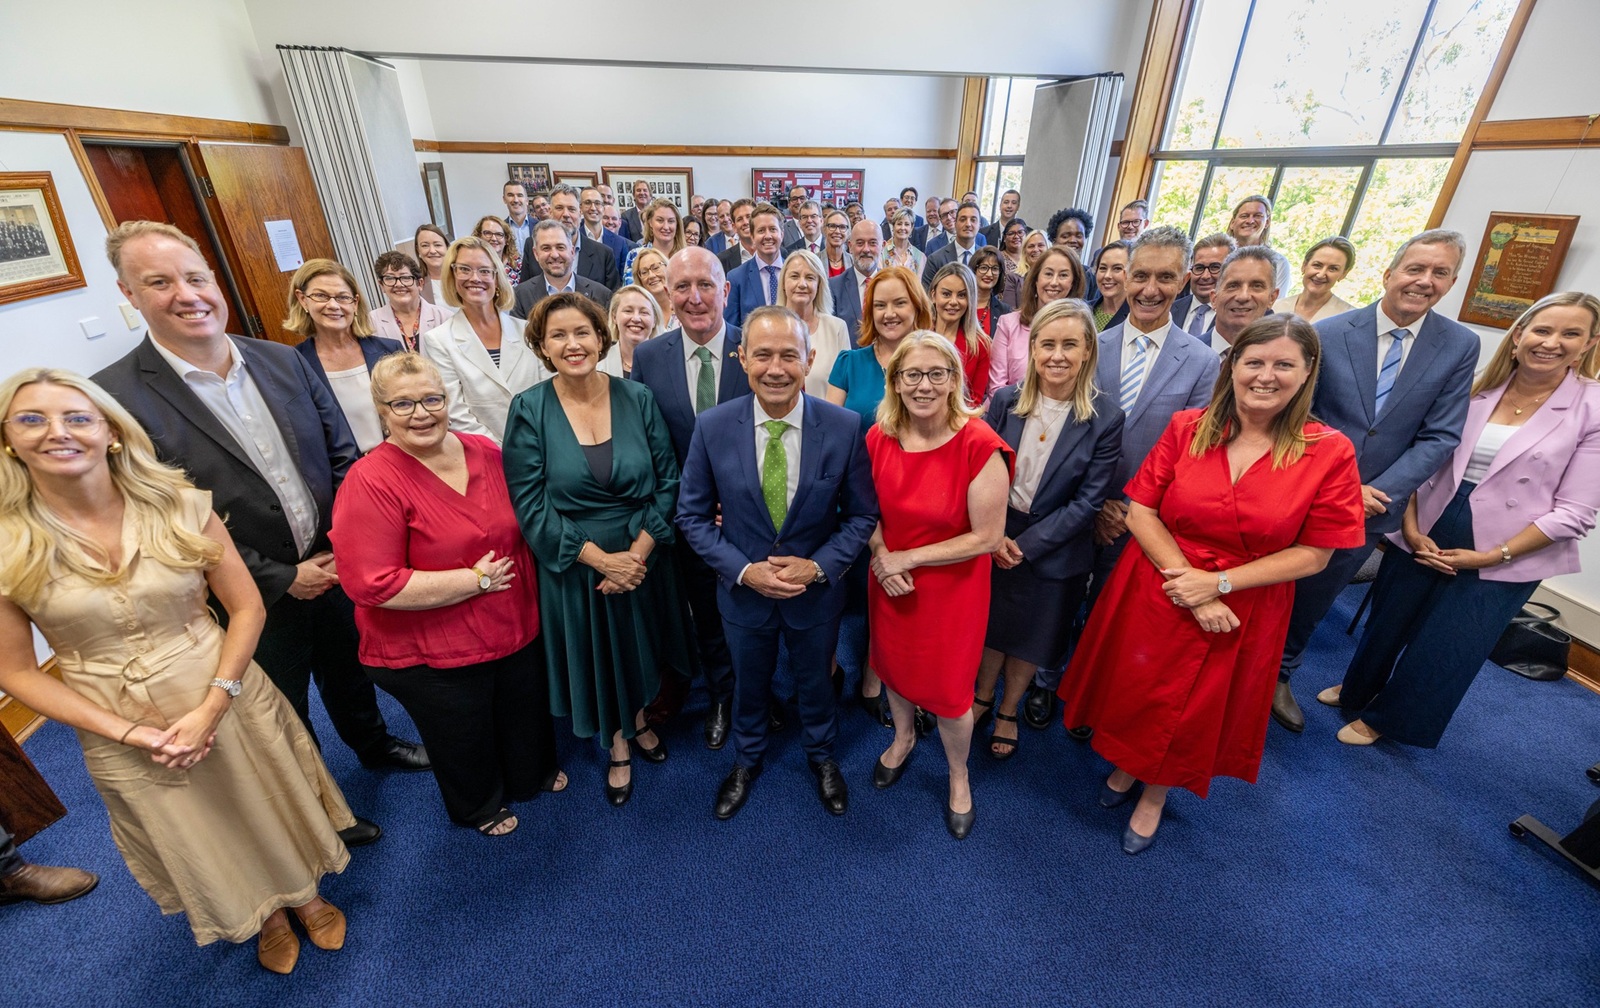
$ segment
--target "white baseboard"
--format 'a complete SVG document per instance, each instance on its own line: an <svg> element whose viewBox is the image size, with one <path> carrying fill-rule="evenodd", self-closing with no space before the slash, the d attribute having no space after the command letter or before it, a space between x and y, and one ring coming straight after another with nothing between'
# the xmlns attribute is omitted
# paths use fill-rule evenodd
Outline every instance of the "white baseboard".
<svg viewBox="0 0 1600 1008"><path fill-rule="evenodd" d="M1558 590L1541 585L1532 596L1534 601L1553 606L1562 613L1558 624L1579 640L1596 650L1600 650L1600 610Z"/></svg>

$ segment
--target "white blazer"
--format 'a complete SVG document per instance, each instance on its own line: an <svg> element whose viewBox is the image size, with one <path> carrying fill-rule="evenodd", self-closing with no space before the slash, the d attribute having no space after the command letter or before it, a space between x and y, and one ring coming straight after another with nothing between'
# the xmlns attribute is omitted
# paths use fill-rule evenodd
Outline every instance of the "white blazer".
<svg viewBox="0 0 1600 1008"><path fill-rule="evenodd" d="M818 312L818 326L810 335L814 356L811 368L805 382L805 392L818 398L826 398L828 382L835 360L839 354L851 348L844 321L832 315L825 315Z"/></svg>
<svg viewBox="0 0 1600 1008"><path fill-rule="evenodd" d="M506 313L500 313L501 339L501 364L497 368L463 312L458 312L442 325L422 334L422 352L439 368L447 395L451 429L490 437L498 444L502 441L511 399L518 393L552 376L524 342L521 323Z"/></svg>

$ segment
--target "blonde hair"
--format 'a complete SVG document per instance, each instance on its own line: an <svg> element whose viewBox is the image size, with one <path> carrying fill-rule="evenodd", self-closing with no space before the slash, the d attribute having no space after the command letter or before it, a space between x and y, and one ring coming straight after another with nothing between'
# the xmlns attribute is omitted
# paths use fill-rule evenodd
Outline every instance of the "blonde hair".
<svg viewBox="0 0 1600 1008"><path fill-rule="evenodd" d="M616 320L623 294L633 294L641 296L650 307L654 321L651 338L661 335L664 330L665 318L660 306L651 292L638 283L630 283L618 288L611 297L606 313L607 326L614 341L613 345L621 342L621 333Z"/></svg>
<svg viewBox="0 0 1600 1008"><path fill-rule="evenodd" d="M894 386L904 358L917 348L926 347L939 352L952 372L954 380L950 382L946 401L947 421L951 430L959 430L966 420L980 415L979 411L966 406L965 378L960 355L950 340L930 330L920 329L907 335L896 348L885 371L886 379L885 394L877 409L876 422L883 433L897 439L909 424L909 413Z"/></svg>
<svg viewBox="0 0 1600 1008"><path fill-rule="evenodd" d="M1058 321L1070 320L1079 323L1089 353L1080 367L1070 400L1074 420L1081 423L1094 419L1094 399L1098 391L1094 379L1098 363L1099 344L1092 311L1083 300L1062 298L1047 303L1036 316L1029 332L1029 352L1027 356L1025 376L1019 387L1018 396L1012 412L1023 418L1030 417L1038 406L1040 397L1040 380L1033 358L1032 347L1044 327Z"/></svg>
<svg viewBox="0 0 1600 1008"><path fill-rule="evenodd" d="M122 450L105 455L112 482L121 494L139 546L155 563L182 569L210 569L223 558L223 546L201 533L184 529L179 522L182 490L194 488L182 470L160 463L148 434L110 394L88 379L64 369L34 368L15 373L0 386L0 403L7 414L19 390L32 384L51 384L73 389L86 397L110 427ZM109 570L94 559L102 552L92 540L60 519L41 501L26 463L9 455L0 462L0 593L25 608L37 601L48 582L66 572L107 587L120 581L123 572Z"/></svg>
<svg viewBox="0 0 1600 1008"><path fill-rule="evenodd" d="M204 259L204 253L194 239L173 225L147 220L137 220L122 222L108 234L105 243L105 252L117 275L121 279L121 260L124 247L130 241L136 238L148 236L162 236L181 243Z"/></svg>
<svg viewBox="0 0 1600 1008"><path fill-rule="evenodd" d="M1514 322L1473 385L1472 395L1507 384L1515 371L1514 346L1517 339L1538 313L1552 307L1573 306L1587 309L1595 320L1590 327L1590 339L1600 333L1600 299L1586 292L1568 291L1549 294L1533 303ZM1581 356L1574 368L1581 377L1592 379L1600 378L1600 343L1596 343Z"/></svg>
<svg viewBox="0 0 1600 1008"><path fill-rule="evenodd" d="M805 265L817 279L817 291L813 301L813 306L818 317L833 315L833 301L827 271L819 257L806 249L798 249L785 258L780 274L776 305L788 308L787 296L782 278L797 261Z"/></svg>
<svg viewBox="0 0 1600 1008"><path fill-rule="evenodd" d="M1311 418L1312 400L1320 369L1320 342L1314 326L1289 312L1263 317L1245 328L1226 355L1215 383L1211 400L1200 419L1189 447L1190 457L1198 457L1215 448L1231 442L1238 434L1241 427L1234 390L1232 371L1243 352L1250 347L1274 341L1287 335L1298 344L1308 365L1307 380L1271 423L1273 469L1284 468L1300 459L1310 441L1303 428Z"/></svg>
<svg viewBox="0 0 1600 1008"><path fill-rule="evenodd" d="M293 275L288 300L285 329L306 337L315 336L315 323L309 312L301 305L297 294L305 294L305 289L310 282L321 276L335 276L341 280L355 299L355 308L351 333L356 338L372 336L375 332L366 303L352 273L335 260L315 258L305 262Z"/></svg>
<svg viewBox="0 0 1600 1008"><path fill-rule="evenodd" d="M647 233L643 237L646 247L654 247L655 238L650 222L657 209L666 208L672 211L676 223L671 253L681 251L685 246L685 240L682 215L678 211L676 204L670 199L658 197L650 201L640 219L641 229Z"/></svg>
<svg viewBox="0 0 1600 1008"><path fill-rule="evenodd" d="M450 244L442 267L441 288L445 302L451 307L462 308L457 288L454 268L463 250L475 249L484 253L490 261L496 279L496 295L493 303L497 311L504 312L514 304L514 292L505 272L503 262L488 244L476 236L465 236Z"/></svg>
<svg viewBox="0 0 1600 1008"><path fill-rule="evenodd" d="M631 267L632 275L636 278L640 271L640 264L648 256L653 256L661 260L663 271L663 285L667 286L665 273L669 263L669 258L652 245L645 245L639 247L633 258L633 262ZM635 278L630 285L643 287L644 286ZM648 288L643 288L649 293ZM656 297L652 292L651 297Z"/></svg>
<svg viewBox="0 0 1600 1008"><path fill-rule="evenodd" d="M431 379L446 397L448 406L448 392L437 366L421 353L409 351L399 351L384 356L375 363L370 374L370 390L374 405L381 417L386 409L391 384L401 378L420 375Z"/></svg>

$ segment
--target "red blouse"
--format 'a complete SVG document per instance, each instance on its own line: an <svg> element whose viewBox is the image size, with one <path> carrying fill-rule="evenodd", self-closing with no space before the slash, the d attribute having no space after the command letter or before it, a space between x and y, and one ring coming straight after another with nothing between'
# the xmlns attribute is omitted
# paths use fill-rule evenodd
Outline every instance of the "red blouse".
<svg viewBox="0 0 1600 1008"><path fill-rule="evenodd" d="M971 351L967 347L967 338L963 327L958 332L955 344L961 355L964 375L966 383L966 401L968 406L975 408L984 402L989 392L988 385L991 352L989 346L984 340L974 339Z"/></svg>
<svg viewBox="0 0 1600 1008"><path fill-rule="evenodd" d="M351 466L333 506L332 542L341 586L355 603L360 659L366 665L399 669L421 664L439 668L460 667L504 657L530 644L540 631L536 568L509 500L499 446L483 436L451 432L463 445L468 476L467 492L459 495L417 459L385 441ZM516 575L507 591L479 595L451 605L425 610L391 610L379 606L402 590L414 571L440 571L470 567L492 549L497 557L512 556Z"/></svg>

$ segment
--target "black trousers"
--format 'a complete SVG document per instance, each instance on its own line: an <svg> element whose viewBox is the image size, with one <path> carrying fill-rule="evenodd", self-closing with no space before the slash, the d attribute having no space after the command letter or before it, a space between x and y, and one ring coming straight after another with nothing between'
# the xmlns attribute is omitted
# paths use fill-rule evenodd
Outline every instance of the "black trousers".
<svg viewBox="0 0 1600 1008"><path fill-rule="evenodd" d="M0 825L0 876L10 875L25 866L25 862L18 852L12 837L3 825Z"/></svg>
<svg viewBox="0 0 1600 1008"><path fill-rule="evenodd" d="M1335 550L1323 572L1295 581L1295 592L1289 627L1280 666L1280 681L1288 682L1300 663L1302 654L1317 626L1330 610L1337 597L1350 583L1383 536L1369 531L1366 543L1360 547Z"/></svg>
<svg viewBox="0 0 1600 1008"><path fill-rule="evenodd" d="M423 665L394 669L366 666L367 675L407 709L426 747L448 816L457 823L474 827L489 820L508 802L529 800L553 784L557 771L557 757L549 703L549 685L541 640L537 640L506 657L464 667L438 668Z"/></svg>
<svg viewBox="0 0 1600 1008"><path fill-rule="evenodd" d="M712 703L730 701L734 691L734 675L731 657L717 602L717 574L692 550L680 542L673 558L680 580L680 587L689 606L694 627L696 642L710 700Z"/></svg>
<svg viewBox="0 0 1600 1008"><path fill-rule="evenodd" d="M737 765L752 768L762 764L767 744L772 682L778 664L780 639L787 650L790 674L795 682L803 745L813 766L831 759L838 726L838 709L832 686L831 664L839 629L839 617L813 627L795 628L785 625L778 609L761 629L727 625L726 632L735 672L735 683L732 725Z"/></svg>
<svg viewBox="0 0 1600 1008"><path fill-rule="evenodd" d="M339 736L358 756L368 760L380 757L391 736L377 705L375 688L358 660L358 633L354 619L354 605L337 585L313 600L301 600L286 594L268 608L266 620L254 658L294 707L308 731L312 731L309 713L309 684L314 678L331 721Z"/></svg>
<svg viewBox="0 0 1600 1008"><path fill-rule="evenodd" d="M1125 532L1108 544L1095 544L1093 548L1093 564L1089 577L1089 585L1084 604L1078 611L1067 616L1073 621L1069 659L1098 600L1106 582L1125 549L1131 545L1135 550L1139 548L1130 533ZM1059 688L1067 663L1051 669L1040 667L1035 672L1034 685L1054 693Z"/></svg>

